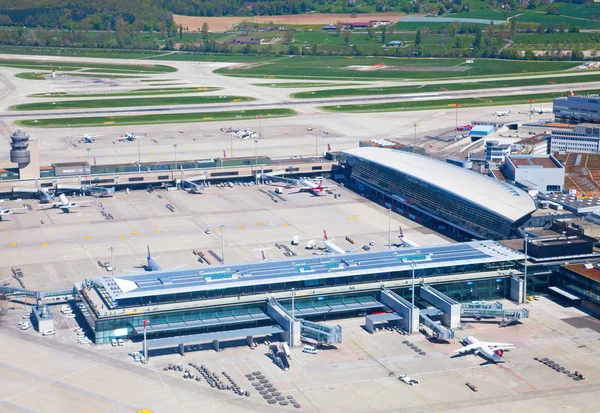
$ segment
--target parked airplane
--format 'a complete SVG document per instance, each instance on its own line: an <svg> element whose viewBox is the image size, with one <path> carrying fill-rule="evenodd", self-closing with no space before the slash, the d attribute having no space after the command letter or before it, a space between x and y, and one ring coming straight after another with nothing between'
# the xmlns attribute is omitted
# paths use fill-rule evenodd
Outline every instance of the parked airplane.
<svg viewBox="0 0 600 413"><path fill-rule="evenodd" d="M547 113L553 113L553 109L551 108L533 108L532 112L540 114Z"/></svg>
<svg viewBox="0 0 600 413"><path fill-rule="evenodd" d="M100 136L104 136L102 135L98 135L86 134L82 134L79 143L94 143Z"/></svg>
<svg viewBox="0 0 600 413"><path fill-rule="evenodd" d="M358 246L348 250L345 250L331 242L328 237L325 228L323 231L324 237L323 242L328 252L334 254L344 254L349 253L357 249L362 247L363 246Z"/></svg>
<svg viewBox="0 0 600 413"><path fill-rule="evenodd" d="M120 141L118 142L132 141L134 141L140 139L142 138L134 134L136 133L125 132L124 136L118 140Z"/></svg>
<svg viewBox="0 0 600 413"><path fill-rule="evenodd" d="M458 354L463 354L471 352L475 354L479 354L491 361L496 363L503 362L502 357L505 350L516 348L512 343L507 343L481 342L473 336L468 336L465 341L468 344L462 348L455 351Z"/></svg>
<svg viewBox="0 0 600 413"><path fill-rule="evenodd" d="M319 180L318 183L305 179L299 181L302 186L298 191L289 193L293 193L308 192L317 196L324 191L331 191L337 189L333 186L322 186L322 180Z"/></svg>
<svg viewBox="0 0 600 413"><path fill-rule="evenodd" d="M163 269L162 268L155 259L151 255L149 245L147 245L147 250L148 254L146 260L146 264L135 268L142 268L146 271L160 271ZM187 265L185 264L169 269L168 270L170 271L178 269Z"/></svg>
<svg viewBox="0 0 600 413"><path fill-rule="evenodd" d="M46 209L56 208L60 209L65 213L71 213L70 209L74 208L83 207L88 207L80 204L93 202L92 201L88 201L70 202L64 194L59 194L59 202L54 202L47 204L51 207Z"/></svg>
<svg viewBox="0 0 600 413"><path fill-rule="evenodd" d="M492 114L500 117L507 116L512 113L512 110L507 110L509 111L496 111Z"/></svg>
<svg viewBox="0 0 600 413"><path fill-rule="evenodd" d="M0 208L0 221L2 221L4 215L11 215L16 213L15 211L23 210L24 209L28 209L24 206L16 208L10 208L4 209Z"/></svg>

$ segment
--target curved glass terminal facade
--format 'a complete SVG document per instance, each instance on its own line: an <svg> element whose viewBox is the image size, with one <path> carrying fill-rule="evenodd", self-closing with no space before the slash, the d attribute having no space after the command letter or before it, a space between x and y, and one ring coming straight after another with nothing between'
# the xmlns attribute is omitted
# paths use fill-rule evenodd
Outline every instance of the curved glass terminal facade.
<svg viewBox="0 0 600 413"><path fill-rule="evenodd" d="M391 168L386 167L359 157L348 155L347 160L347 165L349 169L350 184L361 186L366 185L377 192L391 204L400 204L405 207L447 223L473 235L488 239L503 239L508 237L523 223L529 218L529 214L516 221L512 221L478 204L456 195L444 189L421 180L416 177Z"/></svg>

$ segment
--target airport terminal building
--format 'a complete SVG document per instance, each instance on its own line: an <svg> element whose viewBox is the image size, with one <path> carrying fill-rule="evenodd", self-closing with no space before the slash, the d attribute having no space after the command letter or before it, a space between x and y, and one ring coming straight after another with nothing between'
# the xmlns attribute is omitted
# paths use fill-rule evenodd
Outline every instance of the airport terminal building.
<svg viewBox="0 0 600 413"><path fill-rule="evenodd" d="M87 280L76 287L78 295L90 312L84 318L94 333L95 343L107 343L113 338L130 338L139 340L143 335L144 319L148 322L147 334L150 341L177 339L194 336L200 340L207 335L219 333L235 334L235 331L284 332L287 326L276 313L289 312L292 307L292 294L295 300L294 309L296 318L320 321L343 315L356 316L366 312L387 310L382 297L382 288L410 298L413 264L415 273L415 286L422 281L458 301L483 300L509 296L514 275L519 275L518 261L522 255L493 241L473 241L473 242L375 252L367 252L277 261L265 261L247 264L168 271L155 271L140 275L104 276ZM532 278L529 288L537 288ZM548 280L542 280L540 285L547 285Z"/></svg>
<svg viewBox="0 0 600 413"><path fill-rule="evenodd" d="M528 193L505 183L475 172L424 156L382 148L359 148L345 151L348 185L356 189L361 193L374 197L387 207L404 214L417 221L432 220L472 236L487 239L503 239L515 234L517 230L531 215L536 209L534 201Z"/></svg>

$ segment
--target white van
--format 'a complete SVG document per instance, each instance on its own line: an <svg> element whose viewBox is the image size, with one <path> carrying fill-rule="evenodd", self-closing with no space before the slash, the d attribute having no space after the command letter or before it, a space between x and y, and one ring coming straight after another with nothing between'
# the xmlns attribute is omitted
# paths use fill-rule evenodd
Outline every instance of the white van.
<svg viewBox="0 0 600 413"><path fill-rule="evenodd" d="M53 330L47 330L42 333L43 337L44 336L54 335L55 333L55 331Z"/></svg>
<svg viewBox="0 0 600 413"><path fill-rule="evenodd" d="M302 351L304 352L302 353L317 354L317 349L313 346L307 346L309 345L305 346L304 347Z"/></svg>

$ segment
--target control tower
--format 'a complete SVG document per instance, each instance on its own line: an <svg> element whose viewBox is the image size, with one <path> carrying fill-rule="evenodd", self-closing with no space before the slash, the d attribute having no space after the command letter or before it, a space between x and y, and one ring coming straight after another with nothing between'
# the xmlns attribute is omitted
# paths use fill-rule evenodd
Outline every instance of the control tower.
<svg viewBox="0 0 600 413"><path fill-rule="evenodd" d="M30 141L30 136L22 130L18 130L11 135L11 142L10 161L18 164L20 179L35 178L39 178L40 174L39 161L39 147L37 141Z"/></svg>

